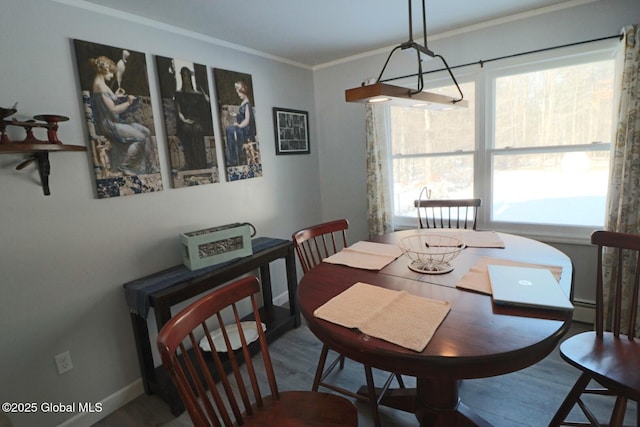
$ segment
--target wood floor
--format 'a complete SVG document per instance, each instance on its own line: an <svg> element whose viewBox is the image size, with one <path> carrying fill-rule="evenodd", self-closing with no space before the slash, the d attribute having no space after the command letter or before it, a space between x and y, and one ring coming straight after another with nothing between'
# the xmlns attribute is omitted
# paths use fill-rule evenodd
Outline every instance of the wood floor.
<svg viewBox="0 0 640 427"><path fill-rule="evenodd" d="M549 421L578 376L578 372L561 359L557 350L539 363L521 371L497 377L463 381L460 390L462 401L496 427L538 427L547 426ZM310 388L321 344L304 325L280 338L269 346L281 390L294 389L305 390ZM188 416L184 414L176 418L172 416L166 404L154 396L142 395L119 410L97 423L95 427L131 427L159 426L166 427L191 426ZM336 375L336 382L355 390L364 382L364 374L360 364L347 362L344 370ZM414 415L386 408L380 408L383 426L418 426ZM360 427L373 426L369 406L357 401ZM607 418L611 407L611 400L596 400L596 414L603 414L603 420ZM590 329L589 325L574 323L568 336ZM627 425L634 425L636 406L631 404L627 412ZM383 373L376 373L377 383L383 382ZM416 384L412 378L404 377L408 386Z"/></svg>

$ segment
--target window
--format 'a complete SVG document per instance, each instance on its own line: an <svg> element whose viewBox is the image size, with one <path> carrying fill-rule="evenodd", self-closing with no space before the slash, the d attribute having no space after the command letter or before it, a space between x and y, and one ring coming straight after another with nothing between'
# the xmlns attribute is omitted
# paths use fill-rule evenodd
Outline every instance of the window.
<svg viewBox="0 0 640 427"><path fill-rule="evenodd" d="M461 198L482 197L483 205L479 219L482 227L539 234L585 235L584 231L603 226L608 181L611 140L613 136L614 60L610 46L586 53L584 47L519 57L517 64L500 61L485 66L472 74L455 74L470 106L467 110L435 111L390 107L389 116L393 178L394 214L397 227L415 226L416 212L413 203L426 187L431 198ZM438 87L438 80L425 81L432 91L456 95L455 87Z"/></svg>
<svg viewBox="0 0 640 427"><path fill-rule="evenodd" d="M609 157L612 128L614 60L606 60L524 73L507 75L495 78L494 119L494 147L491 153L492 188L491 220L498 222L566 225L571 226L604 226L604 218L609 166Z"/></svg>

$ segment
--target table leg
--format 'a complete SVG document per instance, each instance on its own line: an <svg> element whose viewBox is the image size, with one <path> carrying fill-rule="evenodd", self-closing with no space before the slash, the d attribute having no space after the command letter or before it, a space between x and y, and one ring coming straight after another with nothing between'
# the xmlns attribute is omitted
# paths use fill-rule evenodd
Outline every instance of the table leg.
<svg viewBox="0 0 640 427"><path fill-rule="evenodd" d="M379 404L407 412L415 413L421 427L431 426L436 427L449 427L453 426L460 427L491 427L489 423L460 401L458 390L459 380L436 380L425 378L417 378L417 388L410 388L388 389L380 399ZM364 396L368 395L367 386L362 386L357 393ZM376 388L376 395L380 395L382 389Z"/></svg>
<svg viewBox="0 0 640 427"><path fill-rule="evenodd" d="M273 304L272 286L271 283L270 267L268 263L260 266L260 277L262 284L261 288L262 288L263 305L265 308L265 310L270 309Z"/></svg>
<svg viewBox="0 0 640 427"><path fill-rule="evenodd" d="M415 413L416 392L416 388L390 388L385 391L381 388L377 387L375 389L375 393L379 400L379 405L385 406L406 412ZM356 393L367 399L370 395L367 385L362 385ZM384 393L381 399L379 396Z"/></svg>
<svg viewBox="0 0 640 427"><path fill-rule="evenodd" d="M154 362L152 352L147 322L145 318L133 313L130 313L137 350L139 364L141 372L144 388L146 394L152 394L152 389L151 385L156 379Z"/></svg>
<svg viewBox="0 0 640 427"><path fill-rule="evenodd" d="M285 259L287 282L287 286L289 298L290 315L294 317L295 328L301 326L301 319L296 297L297 293L297 274L295 258L294 246L292 245L288 247Z"/></svg>
<svg viewBox="0 0 640 427"><path fill-rule="evenodd" d="M460 401L458 390L458 380L439 380L424 378L418 378L416 392L416 407L415 414L421 426L447 427L452 426L456 426L460 427L467 426L490 427L489 423Z"/></svg>

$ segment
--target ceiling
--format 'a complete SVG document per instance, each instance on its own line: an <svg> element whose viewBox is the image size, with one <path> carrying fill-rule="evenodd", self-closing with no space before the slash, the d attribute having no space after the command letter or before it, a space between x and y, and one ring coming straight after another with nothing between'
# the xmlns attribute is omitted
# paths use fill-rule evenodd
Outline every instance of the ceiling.
<svg viewBox="0 0 640 427"><path fill-rule="evenodd" d="M149 24L161 23L247 49L278 57L297 64L312 67L370 51L397 45L408 40L408 1L398 0L256 0L252 1L208 0L73 0L66 3L76 4L106 13L135 20L142 16ZM521 14L540 13L587 3L595 0L426 0L427 30L428 37L493 20L514 19ZM414 39L422 44L422 8L420 0L412 0Z"/></svg>

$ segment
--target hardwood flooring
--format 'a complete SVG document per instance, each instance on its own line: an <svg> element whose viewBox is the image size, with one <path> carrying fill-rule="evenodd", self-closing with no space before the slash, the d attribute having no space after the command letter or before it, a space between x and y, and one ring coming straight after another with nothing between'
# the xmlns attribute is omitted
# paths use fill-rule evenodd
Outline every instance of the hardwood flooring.
<svg viewBox="0 0 640 427"><path fill-rule="evenodd" d="M580 373L561 359L557 350L539 363L521 371L496 377L463 381L460 390L462 401L493 425L497 427L545 427ZM321 345L312 333L304 325L280 338L269 346L280 390L306 390L310 388ZM186 413L176 418L170 412L167 405L155 396L142 395L97 423L94 427L143 427L150 426L173 427L192 425ZM347 361L345 369L336 374L336 382L354 390L364 383L364 373L360 364ZM417 421L413 415L381 406L380 411L383 425L400 427L417 426ZM373 425L368 405L357 402L360 427L368 427ZM595 414L601 414L605 420L610 412L611 400L596 399L590 401L596 404ZM635 425L636 405L630 404L627 413L627 425ZM590 329L590 325L574 323L568 336ZM382 383L384 373L376 373L376 383ZM416 384L412 378L404 377L408 386Z"/></svg>

